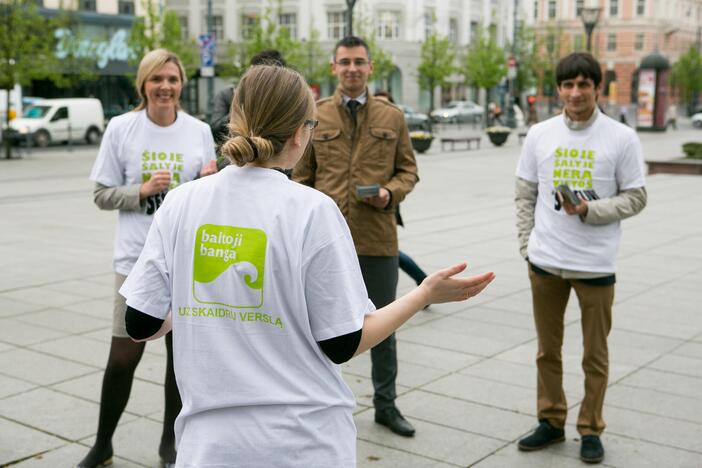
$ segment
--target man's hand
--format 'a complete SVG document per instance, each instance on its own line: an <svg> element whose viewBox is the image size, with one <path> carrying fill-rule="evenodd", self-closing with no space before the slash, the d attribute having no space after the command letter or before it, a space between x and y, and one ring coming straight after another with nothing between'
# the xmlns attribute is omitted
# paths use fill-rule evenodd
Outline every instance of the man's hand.
<svg viewBox="0 0 702 468"><path fill-rule="evenodd" d="M580 194L576 194L581 201L577 206L576 206L569 202L560 192L556 192L559 199L561 205L565 211L569 215L579 215L582 219L587 215L588 209L588 203Z"/></svg>
<svg viewBox="0 0 702 468"><path fill-rule="evenodd" d="M139 191L140 199L144 199L150 196L166 191L169 187L171 180L171 174L169 170L161 169L152 173L149 180L141 185Z"/></svg>
<svg viewBox="0 0 702 468"><path fill-rule="evenodd" d="M208 176L216 173L217 171L217 163L215 160L211 160L200 170L199 176L202 177Z"/></svg>
<svg viewBox="0 0 702 468"><path fill-rule="evenodd" d="M390 192L386 188L382 187L379 190L379 195L365 199L364 201L379 209L385 209L388 205L390 201Z"/></svg>

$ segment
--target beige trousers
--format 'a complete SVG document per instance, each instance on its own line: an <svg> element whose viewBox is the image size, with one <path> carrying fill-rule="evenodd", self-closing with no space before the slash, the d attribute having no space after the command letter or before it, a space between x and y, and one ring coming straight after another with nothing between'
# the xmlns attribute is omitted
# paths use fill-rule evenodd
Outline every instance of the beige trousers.
<svg viewBox="0 0 702 468"><path fill-rule="evenodd" d="M577 422L577 429L580 435L600 435L605 427L602 413L608 378L608 367L609 363L607 338L612 325L612 307L614 296L614 285L605 286L589 285L581 281L565 279L555 275L547 275L536 273L529 268L529 275L531 283L534 316L538 340L538 350L536 359L538 376L537 387L537 413L539 420L546 419L555 427L562 428L566 425L567 404L562 382L563 374L561 352L564 333L564 315L571 289L575 290L581 310L581 322L583 342L583 355L582 366L585 376L584 388L585 392Z"/></svg>

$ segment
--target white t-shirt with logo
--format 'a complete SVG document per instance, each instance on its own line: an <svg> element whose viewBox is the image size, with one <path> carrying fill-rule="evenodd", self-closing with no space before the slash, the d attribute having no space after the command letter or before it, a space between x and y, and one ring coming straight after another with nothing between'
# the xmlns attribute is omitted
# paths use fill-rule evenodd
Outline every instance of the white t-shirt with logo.
<svg viewBox="0 0 702 468"><path fill-rule="evenodd" d="M176 422L177 467L355 467L355 428L351 412L356 402L338 367L323 352L316 342L360 330L366 315L374 311L363 282L354 246L347 224L333 201L323 193L288 180L284 174L271 169L229 166L217 174L179 187L170 193L156 215L141 256L120 291L129 306L163 320L172 309L175 373L184 406Z"/></svg>
<svg viewBox="0 0 702 468"><path fill-rule="evenodd" d="M581 130L571 130L567 126L563 115L554 117L532 127L527 135L517 169L516 176L538 184L538 195L535 211L535 225L530 235L528 246L528 259L535 265L583 272L614 273L621 234L620 222L603 225L584 224L576 215L569 215L561 208L554 190L559 184L568 184L573 191L589 200L609 198L624 190L643 187L645 182L641 144L635 131L601 113L588 128Z"/></svg>
<svg viewBox="0 0 702 468"><path fill-rule="evenodd" d="M153 172L160 169L170 170L172 175L171 189L196 177L207 162L216 158L214 150L214 143L209 126L180 110L174 123L167 127L158 126L147 117L146 110L136 112L129 112L114 118L110 121L103 137L99 152L90 175L90 180L109 187L139 184L146 182ZM113 264L116 272L125 275L129 274L141 251L154 215L168 192L164 192L149 197L142 202L142 212L120 210L115 238Z"/></svg>

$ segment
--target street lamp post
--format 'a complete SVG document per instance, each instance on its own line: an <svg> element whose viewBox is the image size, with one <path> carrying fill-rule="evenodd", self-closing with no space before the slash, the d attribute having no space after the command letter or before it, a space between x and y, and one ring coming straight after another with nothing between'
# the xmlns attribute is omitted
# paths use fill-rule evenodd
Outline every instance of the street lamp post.
<svg viewBox="0 0 702 468"><path fill-rule="evenodd" d="M346 19L347 23L347 31L346 36L353 36L353 9L357 0L346 0L347 8L347 15Z"/></svg>
<svg viewBox="0 0 702 468"><path fill-rule="evenodd" d="M598 22L600 14L600 7L583 7L581 13L581 18L585 29L587 41L586 43L587 51L591 53L592 43L591 45L592 35L595 27Z"/></svg>

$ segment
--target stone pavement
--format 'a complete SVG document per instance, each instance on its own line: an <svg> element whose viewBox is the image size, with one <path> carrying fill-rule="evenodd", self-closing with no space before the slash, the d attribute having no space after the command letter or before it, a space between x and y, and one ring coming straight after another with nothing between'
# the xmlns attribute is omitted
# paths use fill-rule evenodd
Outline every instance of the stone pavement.
<svg viewBox="0 0 702 468"><path fill-rule="evenodd" d="M503 148L493 148L485 139L481 150L441 153L437 141L429 152L418 157L422 182L402 206L407 228L400 231L401 247L428 271L465 259L473 272L493 270L498 278L482 295L465 303L434 306L420 313L398 332L400 369L398 406L417 428L416 437L406 440L373 423L369 356L360 356L344 366L345 377L357 396L358 460L359 467L581 467L574 421L582 391L579 313L573 297L569 303L564 353L566 391L570 409L566 443L535 453L519 453L515 441L535 427L535 341L526 268L518 254L514 223L513 176L519 150L514 134ZM91 184L87 179L97 148L59 147L0 164L0 467L70 467L86 453L96 430L100 382L109 347L112 285L111 253L116 214L99 211L92 203ZM657 175L648 178L649 205L641 215L624 222L611 344L611 379L604 413L609 427L602 438L607 451L604 467L702 467L702 233L700 177ZM163 403L164 343L150 343L137 371L131 399L115 435L115 467L157 467L157 449ZM702 138L702 132L690 129L642 136L647 159L667 159L680 155L680 143ZM408 291L412 282L401 273L400 292Z"/></svg>

